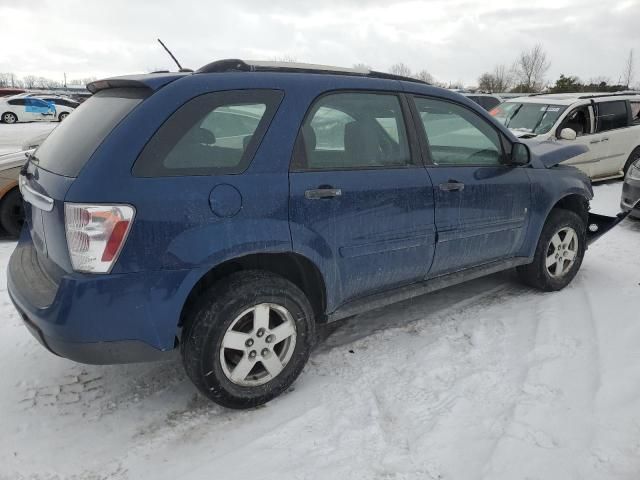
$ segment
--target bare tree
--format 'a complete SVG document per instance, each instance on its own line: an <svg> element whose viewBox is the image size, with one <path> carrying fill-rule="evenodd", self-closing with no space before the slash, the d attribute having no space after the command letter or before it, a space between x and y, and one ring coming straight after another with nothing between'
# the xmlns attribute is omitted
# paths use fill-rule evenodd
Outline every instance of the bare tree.
<svg viewBox="0 0 640 480"><path fill-rule="evenodd" d="M629 54L626 60L622 76L621 84L625 86L629 88L633 81L634 77L634 68L635 70L634 61L634 53L633 49L630 49Z"/></svg>
<svg viewBox="0 0 640 480"><path fill-rule="evenodd" d="M286 55L278 56L274 56L271 60L275 62L288 63L297 63L298 61L296 57L289 55L284 54Z"/></svg>
<svg viewBox="0 0 640 480"><path fill-rule="evenodd" d="M401 62L393 65L389 68L389 72L392 74L401 76L410 77L411 77L412 72L410 68L405 64Z"/></svg>
<svg viewBox="0 0 640 480"><path fill-rule="evenodd" d="M353 69L359 70L368 71L372 70L372 67L370 65L363 63L357 63L353 65Z"/></svg>
<svg viewBox="0 0 640 480"><path fill-rule="evenodd" d="M496 85L497 81L495 75L487 72L482 74L478 79L478 89L484 92L491 93L497 92Z"/></svg>
<svg viewBox="0 0 640 480"><path fill-rule="evenodd" d="M434 78L429 72L425 70L421 70L421 71L417 73L414 77L417 79L430 84L434 84L435 83L435 79Z"/></svg>
<svg viewBox="0 0 640 480"><path fill-rule="evenodd" d="M495 80L494 88L493 92L499 93L508 91L513 85L513 77L512 70L508 68L503 64L500 64L495 67L493 72L493 76Z"/></svg>
<svg viewBox="0 0 640 480"><path fill-rule="evenodd" d="M544 86L544 77L550 66L550 62L547 57L546 53L541 45L537 44L531 50L522 52L518 58L514 67L520 89L525 92L534 92L541 91Z"/></svg>
<svg viewBox="0 0 640 480"><path fill-rule="evenodd" d="M23 81L24 87L28 89L32 89L36 87L38 80L37 76L32 75L28 75L23 77Z"/></svg>

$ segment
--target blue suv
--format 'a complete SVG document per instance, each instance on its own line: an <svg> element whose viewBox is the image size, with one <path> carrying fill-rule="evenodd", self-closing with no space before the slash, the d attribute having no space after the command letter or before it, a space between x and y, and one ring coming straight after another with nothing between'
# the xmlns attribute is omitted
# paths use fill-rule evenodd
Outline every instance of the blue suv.
<svg viewBox="0 0 640 480"><path fill-rule="evenodd" d="M285 65L227 60L212 63L193 73L162 73L104 79L88 86L95 93L46 139L21 171L20 182L28 221L8 267L8 291L29 330L50 352L81 362L102 364L153 360L179 347L188 376L205 396L227 407L244 408L266 403L289 387L303 369L314 343L316 326L457 283L515 267L525 283L547 291L562 289L577 275L589 240L598 235L599 219L589 215L590 181L576 169L557 164L585 151L584 146L525 145L475 103L460 95L411 79L379 73L308 65Z"/></svg>

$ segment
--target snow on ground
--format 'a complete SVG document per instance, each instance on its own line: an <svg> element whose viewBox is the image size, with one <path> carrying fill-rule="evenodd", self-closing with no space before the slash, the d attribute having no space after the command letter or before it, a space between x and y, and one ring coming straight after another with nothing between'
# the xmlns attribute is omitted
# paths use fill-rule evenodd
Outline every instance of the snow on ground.
<svg viewBox="0 0 640 480"><path fill-rule="evenodd" d="M638 253L640 222L626 221L590 248L581 271L573 283L560 293L541 293L516 283L511 273L498 274L341 322L315 351L306 369L292 390L264 407L249 411L229 411L203 400L186 378L177 357L164 363L117 366L81 366L49 354L28 333L6 295L5 265L15 243L0 240L0 311L5 324L0 339L0 426L0 480L42 479L248 479L530 479L551 480L640 479L640 257ZM617 213L621 182L597 186L594 211Z"/></svg>
<svg viewBox="0 0 640 480"><path fill-rule="evenodd" d="M27 140L42 133L51 131L60 123L56 122L34 122L32 123L0 124L0 155L11 153L21 150L22 144Z"/></svg>

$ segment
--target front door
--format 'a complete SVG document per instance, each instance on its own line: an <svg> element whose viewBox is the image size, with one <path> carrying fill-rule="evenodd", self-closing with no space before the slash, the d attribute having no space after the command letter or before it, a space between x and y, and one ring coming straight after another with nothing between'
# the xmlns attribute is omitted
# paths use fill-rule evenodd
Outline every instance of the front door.
<svg viewBox="0 0 640 480"><path fill-rule="evenodd" d="M315 258L325 272L330 298L329 309L356 297L424 279L433 257L435 238L432 186L426 171L417 157L418 149L410 146L405 110L401 106L401 98L395 94L359 92L340 92L323 96L313 105L301 129L290 175L290 223L294 250Z"/></svg>
<svg viewBox="0 0 640 480"><path fill-rule="evenodd" d="M417 115L424 129L423 146L430 161L427 169L433 183L437 240L434 262L429 272L432 277L515 256L522 244L527 223L530 200L530 182L524 168L506 165L502 136L492 124L470 109L456 103L424 97L413 97Z"/></svg>

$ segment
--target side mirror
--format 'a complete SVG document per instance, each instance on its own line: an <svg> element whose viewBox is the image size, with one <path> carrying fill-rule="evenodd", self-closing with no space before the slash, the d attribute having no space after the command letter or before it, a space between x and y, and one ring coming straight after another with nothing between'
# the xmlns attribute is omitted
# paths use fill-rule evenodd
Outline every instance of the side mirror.
<svg viewBox="0 0 640 480"><path fill-rule="evenodd" d="M516 166L525 166L529 164L531 159L530 156L530 152L529 148L526 144L522 143L514 143L512 147L510 164Z"/></svg>
<svg viewBox="0 0 640 480"><path fill-rule="evenodd" d="M571 141L576 139L577 135L576 131L570 128L563 128L560 132L560 138L565 140L569 140Z"/></svg>

